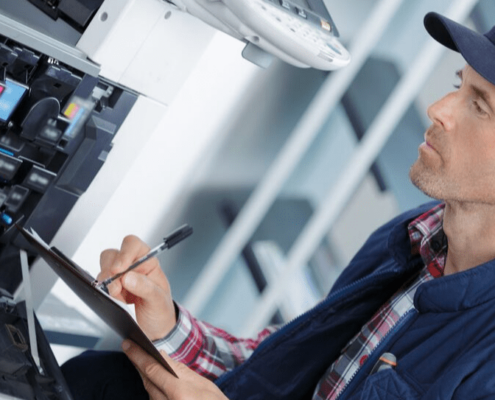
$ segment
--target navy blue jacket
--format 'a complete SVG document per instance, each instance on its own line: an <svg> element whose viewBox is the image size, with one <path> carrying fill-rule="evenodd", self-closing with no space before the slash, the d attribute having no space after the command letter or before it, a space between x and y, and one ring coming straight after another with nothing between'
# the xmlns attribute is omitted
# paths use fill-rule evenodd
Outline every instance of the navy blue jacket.
<svg viewBox="0 0 495 400"><path fill-rule="evenodd" d="M495 260L470 270L430 281L419 287L414 297L415 310L407 314L377 348L339 398L343 400L412 399L436 400L449 399L469 400L484 399L495 399ZM424 266L420 257L411 255L407 226L413 219L436 204L430 203L401 215L379 229L371 236L344 271L324 301L265 340L245 363L218 379L217 383L230 400L310 400L317 383L331 363L336 360L344 346L404 282ZM381 354L387 350L397 357L397 368L369 374Z"/></svg>

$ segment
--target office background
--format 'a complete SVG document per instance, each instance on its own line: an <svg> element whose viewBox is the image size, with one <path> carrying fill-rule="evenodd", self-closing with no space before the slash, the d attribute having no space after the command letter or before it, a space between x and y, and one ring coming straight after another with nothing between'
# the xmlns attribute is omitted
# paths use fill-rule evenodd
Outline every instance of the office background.
<svg viewBox="0 0 495 400"><path fill-rule="evenodd" d="M94 275L98 271L98 254L107 247L119 247L122 237L133 232L153 246L177 226L187 223L194 228L193 236L159 258L171 283L175 299L201 318L239 334L251 334L266 324L288 321L321 299L371 231L397 214L429 200L409 182L408 173L429 122L426 113L427 106L451 90L456 82L455 71L464 65L460 56L437 45L424 31L422 19L428 11L438 11L485 33L495 22L495 4L489 0L350 0L325 2L353 59L349 67L331 73L297 68L276 60L265 71L241 58L242 44L194 19L188 19L189 36L170 18L164 18L140 44L134 62L118 63L123 47L113 40L103 40L94 54L102 63L102 74L143 94L144 101L138 102L121 137L134 146L119 146L118 138L106 165L73 215L54 242ZM60 362L87 348L117 348L119 340L59 281L52 279L40 290L38 314ZM146 25L146 14L139 23Z"/></svg>

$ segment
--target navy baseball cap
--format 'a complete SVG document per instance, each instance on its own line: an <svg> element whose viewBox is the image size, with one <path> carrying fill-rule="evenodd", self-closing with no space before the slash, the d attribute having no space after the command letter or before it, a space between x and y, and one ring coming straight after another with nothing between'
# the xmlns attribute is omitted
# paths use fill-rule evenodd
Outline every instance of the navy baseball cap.
<svg viewBox="0 0 495 400"><path fill-rule="evenodd" d="M463 56L467 63L483 77L490 82L495 85L495 26L484 35L476 32L435 12L429 12L424 19L424 25L429 34L437 41L448 48L458 52Z"/></svg>

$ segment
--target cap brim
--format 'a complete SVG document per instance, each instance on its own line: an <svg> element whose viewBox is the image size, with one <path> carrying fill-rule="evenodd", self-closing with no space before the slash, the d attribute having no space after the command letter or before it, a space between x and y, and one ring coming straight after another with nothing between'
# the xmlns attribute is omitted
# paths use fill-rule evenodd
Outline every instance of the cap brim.
<svg viewBox="0 0 495 400"><path fill-rule="evenodd" d="M434 39L446 47L458 52L463 56L467 63L477 71L480 75L493 84L495 84L495 45L484 35L478 33L437 13L431 12L424 17L424 24L427 31Z"/></svg>

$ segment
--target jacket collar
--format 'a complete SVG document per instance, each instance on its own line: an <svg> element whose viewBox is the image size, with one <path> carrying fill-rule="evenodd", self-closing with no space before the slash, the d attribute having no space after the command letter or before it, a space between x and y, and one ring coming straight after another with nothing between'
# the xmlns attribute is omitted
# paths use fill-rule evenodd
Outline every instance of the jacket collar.
<svg viewBox="0 0 495 400"><path fill-rule="evenodd" d="M419 312L452 312L466 310L487 302L495 300L495 259L474 268L455 274L434 279L421 285L415 295L415 305ZM388 248L392 256L402 271L412 273L417 270L419 255L413 256L407 228L410 222L429 209L434 207L439 202L431 202L403 214L391 230L388 239Z"/></svg>
<svg viewBox="0 0 495 400"><path fill-rule="evenodd" d="M421 312L452 312L466 310L480 305L495 300L495 259L489 262L462 272L438 278L425 283L418 288L414 299L416 308Z"/></svg>

